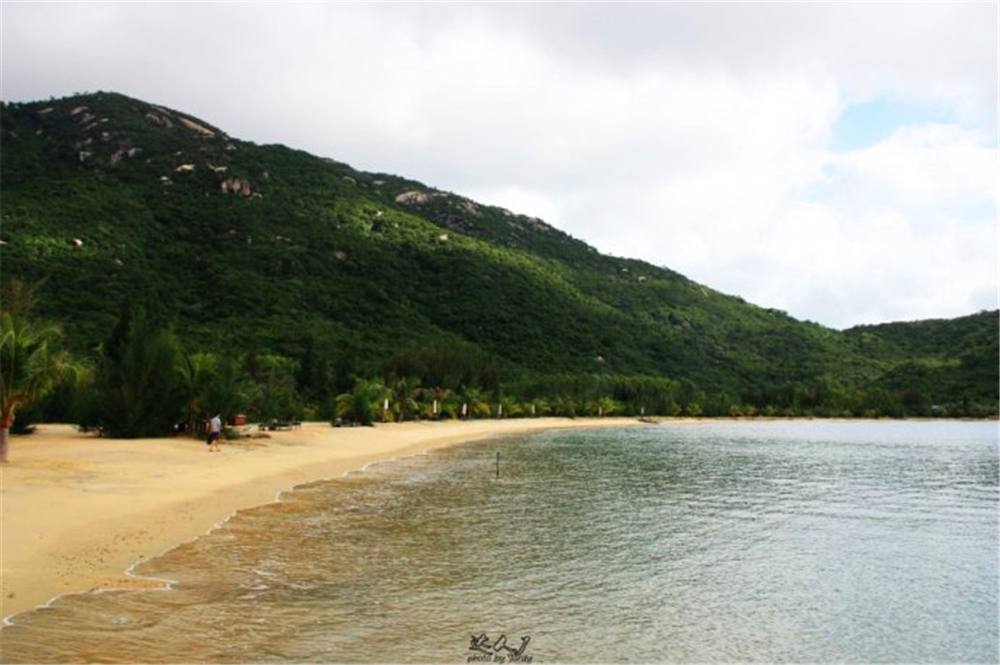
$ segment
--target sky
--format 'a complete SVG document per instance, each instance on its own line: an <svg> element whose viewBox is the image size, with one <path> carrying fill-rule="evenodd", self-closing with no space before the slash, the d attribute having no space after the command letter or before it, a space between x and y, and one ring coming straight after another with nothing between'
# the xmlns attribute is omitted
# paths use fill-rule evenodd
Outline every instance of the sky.
<svg viewBox="0 0 1000 665"><path fill-rule="evenodd" d="M392 173L541 219L607 253L671 268L711 288L830 327L960 316L998 307L998 182L1000 178L998 143L998 2L543 2L469 3L3 2L0 6L0 98L7 102L41 100L80 92L115 91L194 115L245 141L283 144L369 171Z"/></svg>

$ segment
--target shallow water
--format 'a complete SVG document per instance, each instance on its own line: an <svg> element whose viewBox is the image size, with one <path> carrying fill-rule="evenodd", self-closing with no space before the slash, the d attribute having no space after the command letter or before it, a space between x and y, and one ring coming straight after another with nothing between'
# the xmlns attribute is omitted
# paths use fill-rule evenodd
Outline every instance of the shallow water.
<svg viewBox="0 0 1000 665"><path fill-rule="evenodd" d="M240 513L217 530L139 567L138 573L177 581L173 591L85 594L63 598L50 608L22 615L0 634L0 655L5 662L451 662L513 660L541 662L998 662L998 452L996 423L916 422L757 422L662 425L606 430L558 431L462 446L371 467L338 480L315 483L284 494L281 502ZM501 478L495 477L497 451L501 452Z"/></svg>

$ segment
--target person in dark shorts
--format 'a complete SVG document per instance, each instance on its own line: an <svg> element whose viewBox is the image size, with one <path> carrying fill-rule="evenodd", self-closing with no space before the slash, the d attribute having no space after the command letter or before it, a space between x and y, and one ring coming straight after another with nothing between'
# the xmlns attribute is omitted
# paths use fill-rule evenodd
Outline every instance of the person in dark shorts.
<svg viewBox="0 0 1000 665"><path fill-rule="evenodd" d="M216 452L221 450L219 447L218 442L221 436L221 428L222 426L220 416L218 414L211 418L207 442L209 452Z"/></svg>

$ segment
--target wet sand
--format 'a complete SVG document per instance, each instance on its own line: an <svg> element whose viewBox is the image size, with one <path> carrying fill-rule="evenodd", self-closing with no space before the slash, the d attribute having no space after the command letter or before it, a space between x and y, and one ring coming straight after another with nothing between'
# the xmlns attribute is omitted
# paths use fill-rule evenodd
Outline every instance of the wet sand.
<svg viewBox="0 0 1000 665"><path fill-rule="evenodd" d="M637 424L637 420L624 418L578 419L539 418L535 419L387 424L369 428L332 428L326 423L305 423L301 429L266 433L269 438L250 438L223 443L221 453L208 453L204 442L185 437L130 440L105 439L80 433L71 425L40 425L34 435L10 437L10 462L0 468L0 614L5 619L43 604L60 595L97 589L159 586L161 582L133 577L126 572L135 562L157 555L205 533L238 510L274 501L280 492L303 483L335 477L374 462L482 438L549 429Z"/></svg>

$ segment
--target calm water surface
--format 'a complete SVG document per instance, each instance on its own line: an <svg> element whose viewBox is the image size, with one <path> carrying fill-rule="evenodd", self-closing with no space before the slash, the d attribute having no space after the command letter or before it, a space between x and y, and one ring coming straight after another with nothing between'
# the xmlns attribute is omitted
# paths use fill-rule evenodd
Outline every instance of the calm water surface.
<svg viewBox="0 0 1000 665"><path fill-rule="evenodd" d="M998 450L996 423L920 422L755 422L658 425L609 430L565 431L471 444L371 467L334 481L311 484L285 494L280 503L242 512L214 532L142 565L138 573L176 580L174 591L86 594L63 598L48 609L27 613L0 633L3 662L466 662L470 656L514 655L537 662L626 662L997 663L998 659ZM501 451L501 479L495 477L495 452Z"/></svg>

